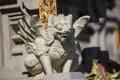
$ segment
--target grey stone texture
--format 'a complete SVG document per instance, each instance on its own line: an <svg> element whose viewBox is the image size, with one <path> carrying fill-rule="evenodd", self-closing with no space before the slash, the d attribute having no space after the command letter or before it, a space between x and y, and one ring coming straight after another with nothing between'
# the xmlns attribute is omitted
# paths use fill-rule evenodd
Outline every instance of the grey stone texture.
<svg viewBox="0 0 120 80"><path fill-rule="evenodd" d="M60 73L73 71L78 69L80 64L81 64L82 60L80 52L80 49L76 46L79 45L75 39L77 37L81 30L81 27L85 27L83 26L88 22L90 17L88 16L83 16L77 19L75 23L74 22L72 26L72 15L70 14L66 16L63 15L65 14L60 14L57 16L52 16L54 15L49 16L48 21L47 29L45 30L41 28L44 28L41 24L35 24L31 25L36 19L36 23L42 23L40 22L39 21L39 17L34 15L30 18L25 16L22 20L19 20L20 35L25 41L26 50L28 53L28 55L26 59L25 60L25 65L29 72L34 75L38 75L38 73L41 74L41 70L45 72L46 74L53 73L54 73L53 68L56 72ZM24 21L29 21L27 22L31 24L27 29L27 26L25 26ZM35 29L35 34L29 31L35 26L36 30ZM36 33L40 33L37 35L36 37ZM33 35L36 38L32 38ZM75 33L73 32L75 29ZM29 34L29 35L26 34L30 33ZM36 25L37 25L37 29L36 26ZM30 20L31 22L29 22ZM73 25L73 29L72 27ZM42 31L43 30L45 31ZM29 33L26 33L27 32ZM43 32L45 33L42 33ZM29 36L30 35L32 36Z"/></svg>
<svg viewBox="0 0 120 80"><path fill-rule="evenodd" d="M26 3L28 4L24 6L27 7L25 8L21 7L22 4L17 4L19 3L14 4L4 5L0 5L0 80L33 80L32 78L28 77L28 72L25 67L24 64L24 60L27 53L25 49L25 47L22 41L18 35L16 34L18 30L18 19L21 19L24 14L31 14L25 11L27 10L24 10L28 7L32 10L32 9L36 11L37 11L38 8L30 3L31 1L24 0L25 4ZM115 19L116 19L120 20L120 0L113 0L116 2L116 6L112 10L108 9L110 10L107 9L107 18L109 19L108 24L112 23L110 22L115 22L119 26ZM120 59L118 55L120 53L114 48L115 44L114 42L113 44L114 33L112 36L112 34L106 37L108 38L105 40L110 41L106 43L109 49L109 53L111 54L110 58L114 59L112 60ZM83 15L82 11L84 11L84 9L77 8L74 6L69 6L69 9L67 6L68 11L74 15L75 17L73 18L77 19L78 18L77 15L78 15L77 11L81 14ZM69 0L72 1L84 1L82 0ZM17 1L23 1L23 0L16 0ZM31 4L30 7L29 7L29 3ZM118 62L120 63L120 60L117 61ZM36 0L31 0L34 1L38 1ZM6 1L8 0L4 0L2 1ZM15 0L11 0L11 1L15 1ZM2 0L0 0L1 3ZM57 0L60 1L62 0ZM114 44L114 46L112 45Z"/></svg>
<svg viewBox="0 0 120 80"><path fill-rule="evenodd" d="M18 28L18 20L22 18L24 14L21 13L23 12L20 8L20 4L12 4L8 5L0 5L0 80L34 80L30 78L32 77L28 77L29 74L24 65L24 61L25 57L27 54L26 49L25 51L25 47L22 40L21 40L20 36L16 34L19 29Z"/></svg>

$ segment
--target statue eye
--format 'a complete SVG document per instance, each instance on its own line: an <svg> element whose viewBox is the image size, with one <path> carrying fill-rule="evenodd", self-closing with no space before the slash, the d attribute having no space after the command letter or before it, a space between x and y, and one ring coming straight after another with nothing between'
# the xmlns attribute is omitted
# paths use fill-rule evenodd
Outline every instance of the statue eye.
<svg viewBox="0 0 120 80"><path fill-rule="evenodd" d="M62 30L63 26L62 25L58 25L55 27L59 30Z"/></svg>

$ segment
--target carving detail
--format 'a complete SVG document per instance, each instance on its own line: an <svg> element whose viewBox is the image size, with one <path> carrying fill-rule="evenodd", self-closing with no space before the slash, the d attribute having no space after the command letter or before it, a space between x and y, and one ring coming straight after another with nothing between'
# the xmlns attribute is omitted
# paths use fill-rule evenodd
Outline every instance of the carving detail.
<svg viewBox="0 0 120 80"><path fill-rule="evenodd" d="M26 58L25 64L29 72L30 72L34 75L38 75L38 73L45 72L43 73L48 74L56 72L68 72L72 70L76 70L79 66L81 63L81 56L79 51L77 54L76 49L77 49L76 45L79 45L74 42L76 42L75 37L76 39L75 35L77 36L79 31L75 34L74 29L76 32L77 28L79 30L84 26L83 24L85 24L87 22L86 19L89 19L89 16L84 16L81 18L77 20L76 25L75 23L73 27L72 24L72 15L65 16L62 14L57 15L59 16L52 16L54 15L49 16L48 20L48 24L46 30L44 30L40 23L38 19L35 18L39 16L32 16L31 18L25 17L24 17L23 21L20 20L19 25L22 25L18 27L20 28L20 29L19 33L22 39L23 38L25 41L26 49L29 54L27 55L31 56ZM24 26L22 22L25 22L26 20L33 22L32 20L36 20L35 24L31 26L29 23L28 23L30 26ZM25 29L25 27L30 30L27 30L23 29L23 26ZM33 35L32 30L35 30L35 32ZM33 37L31 35L35 36L35 38L31 38ZM81 19L82 21L82 23L80 23ZM38 34L36 36L36 33L40 33ZM20 34L20 33L24 33L25 34ZM80 26L81 24L83 25L81 26ZM39 64L38 61L38 59L39 60ZM32 19L30 20L27 19ZM36 61L38 62L34 62L35 61ZM41 71L36 71L39 70ZM32 39L34 40L31 40ZM32 56L34 57L31 57ZM76 61L78 62L75 62Z"/></svg>

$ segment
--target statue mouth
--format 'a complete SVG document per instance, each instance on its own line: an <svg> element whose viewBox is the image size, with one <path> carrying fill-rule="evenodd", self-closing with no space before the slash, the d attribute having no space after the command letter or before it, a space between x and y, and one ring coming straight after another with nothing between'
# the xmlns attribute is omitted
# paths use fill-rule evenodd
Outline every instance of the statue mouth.
<svg viewBox="0 0 120 80"><path fill-rule="evenodd" d="M61 37L67 38L69 36L67 34L63 34L59 37L63 38Z"/></svg>
<svg viewBox="0 0 120 80"><path fill-rule="evenodd" d="M61 39L62 37L67 38L68 37L67 33L63 33L59 32L57 34Z"/></svg>

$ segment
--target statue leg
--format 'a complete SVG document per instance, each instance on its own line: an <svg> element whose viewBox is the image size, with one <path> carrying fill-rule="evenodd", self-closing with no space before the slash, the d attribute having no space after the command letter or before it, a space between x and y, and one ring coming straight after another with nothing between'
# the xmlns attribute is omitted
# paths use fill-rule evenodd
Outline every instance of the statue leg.
<svg viewBox="0 0 120 80"><path fill-rule="evenodd" d="M29 72L33 75L39 74L44 71L43 70L43 69L39 60L34 54L28 54L26 57L25 61L25 65Z"/></svg>
<svg viewBox="0 0 120 80"><path fill-rule="evenodd" d="M63 67L63 72L70 72L71 67L74 59L74 54L73 56L72 54L68 56L68 58Z"/></svg>
<svg viewBox="0 0 120 80"><path fill-rule="evenodd" d="M36 75L33 79L34 80L42 80L45 75L45 73L43 72L41 73Z"/></svg>
<svg viewBox="0 0 120 80"><path fill-rule="evenodd" d="M82 56L77 54L75 54L74 57L75 57L73 61L72 68L71 66L71 71L74 71L78 69L82 62Z"/></svg>
<svg viewBox="0 0 120 80"><path fill-rule="evenodd" d="M39 58L41 62L46 74L50 74L53 73L52 70L51 60L49 56L48 55L44 55L44 54L39 57Z"/></svg>

